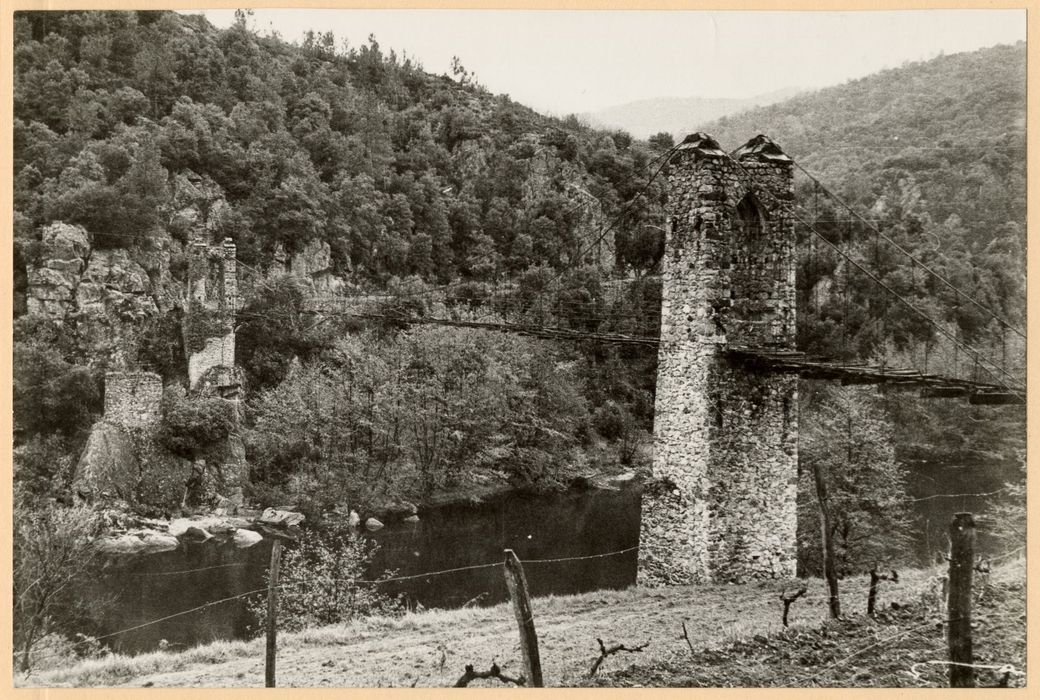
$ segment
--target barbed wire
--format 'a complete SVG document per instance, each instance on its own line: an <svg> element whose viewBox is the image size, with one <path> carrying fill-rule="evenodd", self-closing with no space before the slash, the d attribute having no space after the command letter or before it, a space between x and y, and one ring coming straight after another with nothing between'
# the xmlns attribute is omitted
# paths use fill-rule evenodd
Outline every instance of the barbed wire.
<svg viewBox="0 0 1040 700"><path fill-rule="evenodd" d="M942 498L982 497L990 496L1002 493L1006 491L1005 487L993 491L977 493L945 494L936 494L922 497L906 499L906 502L918 502Z"/></svg>
<svg viewBox="0 0 1040 700"><path fill-rule="evenodd" d="M260 588L229 596L116 631L88 638L95 642L125 634L217 605L270 591L271 586ZM432 577L465 571L478 570L502 566L502 562L490 562L482 564L471 565L415 574L377 579L333 579L338 583L365 584L378 584ZM851 654L817 671L807 679L813 680L823 673L836 667L873 648L934 624L936 620L930 620L922 625L905 630L857 650ZM540 559L521 559L522 564L534 564L557 563L595 559L619 555L639 550L646 545L636 545L617 550L589 555ZM168 572L157 572L157 575L169 575L246 565L244 564L231 564ZM812 594L803 598L804 602L819 602L830 600L827 594ZM989 560L992 564L1024 551L1023 546ZM288 590L305 584L299 583L285 583L274 588ZM35 657L36 662L65 655L60 653Z"/></svg>
<svg viewBox="0 0 1040 700"><path fill-rule="evenodd" d="M144 576L148 577L155 576L166 576L191 573L199 572L217 569L230 568L248 566L244 561L240 563L235 563L203 567L199 568L159 572L135 572L128 574L132 576Z"/></svg>

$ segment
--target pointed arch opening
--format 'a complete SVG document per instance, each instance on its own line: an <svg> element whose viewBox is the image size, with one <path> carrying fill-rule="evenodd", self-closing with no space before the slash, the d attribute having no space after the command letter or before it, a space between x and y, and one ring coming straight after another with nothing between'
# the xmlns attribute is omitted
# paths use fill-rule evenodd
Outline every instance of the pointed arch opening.
<svg viewBox="0 0 1040 700"><path fill-rule="evenodd" d="M771 343L771 324L774 314L774 301L777 297L777 282L781 264L770 235L770 222L765 210L752 192L747 192L736 205L733 217L730 244L731 310L728 336L731 343L755 347Z"/></svg>

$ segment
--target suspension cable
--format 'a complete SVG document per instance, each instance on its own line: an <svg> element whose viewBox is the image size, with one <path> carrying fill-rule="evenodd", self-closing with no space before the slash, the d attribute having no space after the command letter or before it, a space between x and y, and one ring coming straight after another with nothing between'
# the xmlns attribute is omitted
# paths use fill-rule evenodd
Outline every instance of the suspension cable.
<svg viewBox="0 0 1040 700"><path fill-rule="evenodd" d="M942 275L932 269L892 239L886 235L876 226L860 214L840 197L832 192L798 162L792 158L792 163L817 185L830 197L837 202L851 214L874 231L878 235L893 246L901 253L944 284L957 294L976 306L1003 326L1025 339L1027 335L994 312L970 295L960 289Z"/></svg>
<svg viewBox="0 0 1040 700"><path fill-rule="evenodd" d="M937 321L932 318L873 274L825 236L792 209L788 208L789 215L801 223L848 262L914 312L924 319L943 335L952 341L955 349L961 349L968 355L988 367L999 384L1012 393L1024 395L1024 391L1013 387L998 378L1002 374L1017 385L1017 380L1010 374L987 361L972 349L961 342ZM739 161L730 154L726 154L727 158L741 170L747 177L753 181L751 174ZM766 186L761 190L771 196L774 202L783 207L783 202ZM826 188L821 185L826 193Z"/></svg>

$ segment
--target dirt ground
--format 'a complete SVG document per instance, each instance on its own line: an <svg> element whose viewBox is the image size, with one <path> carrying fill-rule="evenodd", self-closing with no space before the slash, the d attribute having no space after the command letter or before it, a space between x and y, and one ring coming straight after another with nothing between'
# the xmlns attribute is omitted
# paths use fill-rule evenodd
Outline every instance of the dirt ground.
<svg viewBox="0 0 1040 700"><path fill-rule="evenodd" d="M872 619L864 615L854 615L813 628L790 629L773 635L759 635L718 648L697 648L676 654L668 661L632 664L624 669L583 681L583 685L615 687L949 687L944 616L934 605L919 600L902 604L887 605ZM972 636L977 687L1025 687L1026 640L1024 576L1005 575L976 583Z"/></svg>
<svg viewBox="0 0 1040 700"><path fill-rule="evenodd" d="M850 620L822 626L827 616L824 582L810 579L808 593L791 607L791 627L784 631L780 623L782 582L603 591L571 596L536 598L533 605L546 686L565 686L590 684L667 686L698 685L852 685L875 656L863 654L837 671L822 676L810 674L874 639L881 640L909 625L918 627L911 639L925 638L941 646L943 636L922 604L907 608L900 604L919 600L936 571L907 571L898 583L883 583L878 607L887 611L877 622L862 617L867 595L867 576L842 581L843 606ZM508 604L490 607L416 613L397 618L381 618L280 636L276 677L280 687L441 687L454 685L469 664L486 671L494 660L508 676L523 675L516 622ZM18 685L43 686L208 687L263 687L263 640L247 642L225 642L179 654L99 660L21 680ZM632 646L650 642L642 652L609 656L591 681L587 674L598 653L597 639ZM1017 632L1023 641L1019 669L1024 662L1024 600L1020 612L1000 622L1010 640ZM921 684L908 676L866 670L872 677L858 680L912 686ZM1013 612L1022 586L988 594ZM1018 659L1012 640L995 657ZM499 686L497 680L475 680L470 686ZM1024 568L1002 576L1024 581ZM928 655L941 659L945 656L928 648ZM682 635L685 621L690 643Z"/></svg>

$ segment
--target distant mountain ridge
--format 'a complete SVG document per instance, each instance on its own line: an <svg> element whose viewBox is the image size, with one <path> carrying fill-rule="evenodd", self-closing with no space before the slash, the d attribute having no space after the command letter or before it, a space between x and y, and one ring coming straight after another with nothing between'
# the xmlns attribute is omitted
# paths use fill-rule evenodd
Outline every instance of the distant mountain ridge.
<svg viewBox="0 0 1040 700"><path fill-rule="evenodd" d="M696 130L705 123L750 109L775 104L802 92L803 88L790 87L747 98L665 97L644 99L613 106L597 111L578 115L594 127L623 129L636 138L645 139L654 134L662 132L670 133L678 139Z"/></svg>

